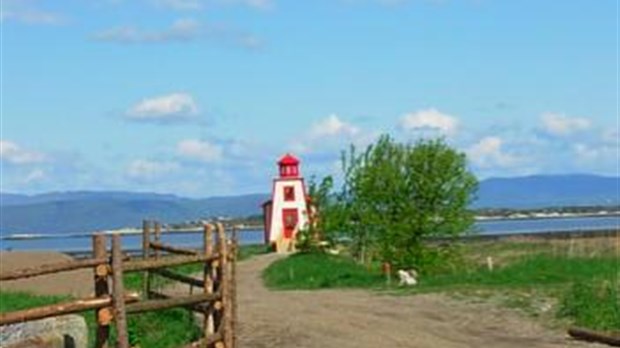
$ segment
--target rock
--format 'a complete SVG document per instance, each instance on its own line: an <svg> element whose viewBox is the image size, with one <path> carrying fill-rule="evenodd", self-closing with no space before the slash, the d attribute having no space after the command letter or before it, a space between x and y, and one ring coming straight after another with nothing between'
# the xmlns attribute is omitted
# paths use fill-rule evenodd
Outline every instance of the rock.
<svg viewBox="0 0 620 348"><path fill-rule="evenodd" d="M78 315L67 315L62 316L15 324L0 327L0 347L7 348L24 348L28 347L37 348L87 348L88 344L88 329L84 318Z"/></svg>

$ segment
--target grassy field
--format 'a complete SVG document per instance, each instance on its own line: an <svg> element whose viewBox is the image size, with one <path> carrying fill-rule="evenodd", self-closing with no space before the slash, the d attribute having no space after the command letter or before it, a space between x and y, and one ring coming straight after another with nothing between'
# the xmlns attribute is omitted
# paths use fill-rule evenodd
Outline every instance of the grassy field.
<svg viewBox="0 0 620 348"><path fill-rule="evenodd" d="M187 310L177 308L137 314L128 316L128 328L129 338L131 346L162 348L176 347L196 340L201 333L192 313ZM34 295L24 292L6 292L0 291L0 313L25 309L67 301L71 297ZM261 245L240 246L238 259L242 260L267 252L266 247ZM124 275L124 284L127 289L138 290L142 288L143 273L130 273ZM91 311L80 314L85 318L89 331L90 346L94 345L92 332L96 329L95 314ZM194 264L175 267L175 271L185 274L194 274L202 271L202 264ZM170 282L154 276L152 280L155 288L167 286ZM114 342L115 333L113 329L111 338Z"/></svg>
<svg viewBox="0 0 620 348"><path fill-rule="evenodd" d="M422 275L417 286L412 288L399 288L393 280L389 286L378 265L363 267L347 257L322 254L297 254L276 262L266 269L263 275L266 285L276 289L368 288L391 292L398 295L403 295L427 292L443 292L463 298L498 302L502 305L517 308L531 315L542 316L549 322L573 323L594 329L609 330L620 330L620 293L619 289L620 261L615 237L600 237L566 240L550 240L522 239L488 242L473 242L460 245L461 257L447 261L444 267L431 273ZM489 269L487 261L490 257L493 261L493 270Z"/></svg>
<svg viewBox="0 0 620 348"><path fill-rule="evenodd" d="M311 289L334 288L378 288L384 286L384 277L378 272L370 271L349 258L325 254L305 253L303 254L295 254L285 259L278 260L265 270L263 277L268 287L279 289Z"/></svg>

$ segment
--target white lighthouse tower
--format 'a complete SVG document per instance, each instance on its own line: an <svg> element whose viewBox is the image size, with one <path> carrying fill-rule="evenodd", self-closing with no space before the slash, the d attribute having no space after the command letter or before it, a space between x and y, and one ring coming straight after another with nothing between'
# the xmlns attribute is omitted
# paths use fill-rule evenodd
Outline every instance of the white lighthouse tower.
<svg viewBox="0 0 620 348"><path fill-rule="evenodd" d="M300 162L297 158L290 154L286 154L278 161L279 171L279 176L273 180L273 189L271 199L263 204L265 235L265 243L272 245L277 252L288 252L295 250L295 241L296 235L299 230L308 226L308 199L305 188L304 179L301 177L299 168Z"/></svg>

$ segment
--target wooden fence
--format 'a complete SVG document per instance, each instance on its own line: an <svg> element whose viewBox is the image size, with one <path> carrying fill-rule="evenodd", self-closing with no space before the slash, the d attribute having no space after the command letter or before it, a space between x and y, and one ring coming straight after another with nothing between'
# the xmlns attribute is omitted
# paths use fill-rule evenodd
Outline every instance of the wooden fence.
<svg viewBox="0 0 620 348"><path fill-rule="evenodd" d="M128 348L127 316L136 313L181 307L200 313L202 320L202 338L186 347L204 347L231 348L236 346L235 326L236 322L236 285L235 281L237 245L236 229L232 229L232 235L229 239L222 224L204 226L202 247L198 249L187 249L161 243L161 224L144 221L143 228L142 258L133 260L123 253L120 234L112 234L111 252L107 252L108 235L96 234L92 236L92 257L86 259L50 264L0 273L0 281L15 280L85 268L93 268L95 297L77 299L66 302L0 314L0 326L68 314L94 310L97 323L95 338L95 347L100 348L110 346L110 327L114 323L117 334L116 347ZM156 291L151 285L154 275L202 289L200 293L178 296ZM123 275L130 272L143 272L143 293L126 291L123 281ZM197 263L203 264L201 279L174 271L171 267Z"/></svg>

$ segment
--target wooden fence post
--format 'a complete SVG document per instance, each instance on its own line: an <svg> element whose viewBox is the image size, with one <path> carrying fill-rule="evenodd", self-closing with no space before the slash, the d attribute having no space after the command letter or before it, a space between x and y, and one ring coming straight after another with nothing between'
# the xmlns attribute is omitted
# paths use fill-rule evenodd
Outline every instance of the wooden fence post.
<svg viewBox="0 0 620 348"><path fill-rule="evenodd" d="M203 229L203 253L206 255L213 255L213 226L209 224L204 224ZM210 335L214 334L213 308L213 304L209 304L208 306L205 306L204 317L204 324L203 328L205 341ZM209 261L204 263L203 274L203 285L204 293L209 294L213 294L213 282L211 261Z"/></svg>
<svg viewBox="0 0 620 348"><path fill-rule="evenodd" d="M127 328L124 293L123 274L123 260L121 241L121 235L117 234L113 234L112 239L112 262L113 284L113 295L114 315L116 324L117 338L117 348L129 348L129 344Z"/></svg>
<svg viewBox="0 0 620 348"><path fill-rule="evenodd" d="M143 253L142 255L144 260L148 260L150 257L150 222L147 220L143 220L143 228L142 243ZM143 297L148 298L150 290L150 275L148 270L143 273Z"/></svg>
<svg viewBox="0 0 620 348"><path fill-rule="evenodd" d="M220 279L220 290L222 298L222 320L220 325L223 325L222 331L225 348L232 348L231 315L230 280L229 282L230 272L228 266L228 259L227 240L224 227L221 223L217 223L220 257L220 270L221 274Z"/></svg>
<svg viewBox="0 0 620 348"><path fill-rule="evenodd" d="M159 221L155 221L154 224L154 239L157 243L161 242L161 225ZM154 255L156 259L159 259L160 255L160 251L157 249L155 249ZM150 245L149 248L150 250Z"/></svg>
<svg viewBox="0 0 620 348"><path fill-rule="evenodd" d="M239 252L238 233L238 229L236 225L232 232L232 248L231 271L230 278L232 314L231 320L232 340L232 347L237 347L237 331L238 311L237 302L236 269L236 265Z"/></svg>
<svg viewBox="0 0 620 348"><path fill-rule="evenodd" d="M109 333L110 331L109 325L112 318L112 314L110 308L101 308L94 311L97 324L95 343L95 348L108 348ZM94 271L94 288L96 297L101 297L109 295L108 280L109 268L107 263L95 266ZM107 240L106 235L97 233L93 235L92 239L93 249L93 258L103 258L107 257Z"/></svg>

